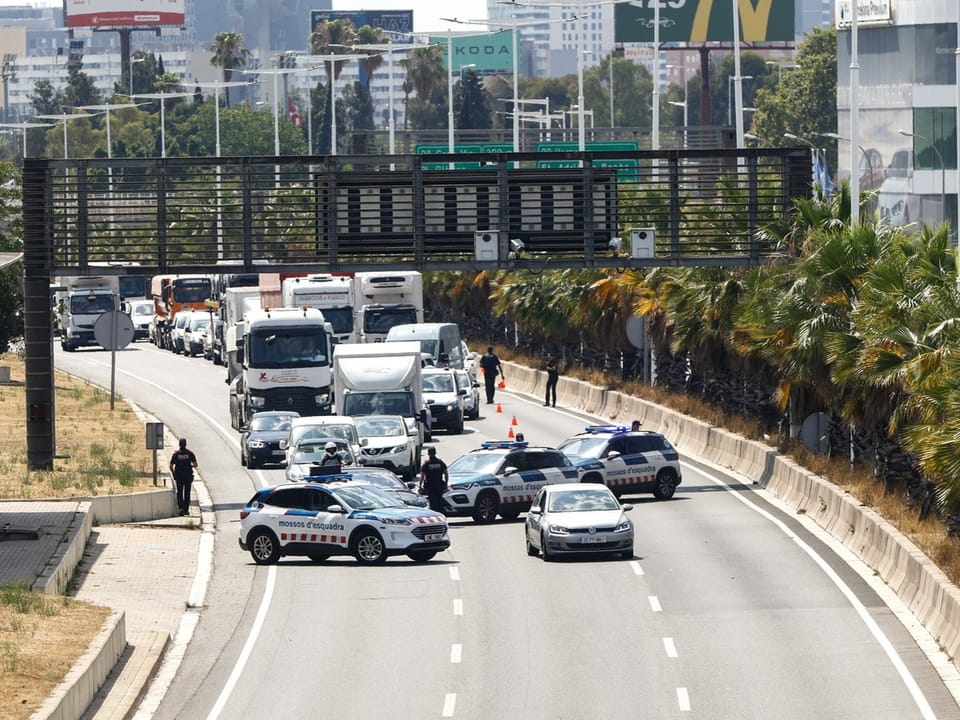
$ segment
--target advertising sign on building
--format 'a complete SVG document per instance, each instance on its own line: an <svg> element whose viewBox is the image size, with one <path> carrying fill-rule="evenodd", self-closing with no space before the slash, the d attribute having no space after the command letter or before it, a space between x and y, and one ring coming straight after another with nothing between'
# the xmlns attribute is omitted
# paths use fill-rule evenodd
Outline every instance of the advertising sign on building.
<svg viewBox="0 0 960 720"><path fill-rule="evenodd" d="M66 24L68 28L152 28L170 26L183 27L185 23L184 0L65 0L65 10Z"/></svg>
<svg viewBox="0 0 960 720"><path fill-rule="evenodd" d="M667 3L660 0L634 0L627 3L619 3L614 6L614 33L616 42L653 42L656 19L654 5L659 2L659 42L733 42L733 13L731 0L673 0ZM739 0L738 7L741 28L740 37L743 42L794 42L795 0Z"/></svg>
<svg viewBox="0 0 960 720"><path fill-rule="evenodd" d="M462 68L470 67L478 73L512 72L513 62L513 42L511 30L497 33L452 37L453 62L451 72L459 72ZM445 57L449 39L440 35L429 39L430 43L442 45Z"/></svg>
<svg viewBox="0 0 960 720"><path fill-rule="evenodd" d="M857 4L858 15L857 17L858 23L878 23L889 24L892 20L890 0L859 0ZM851 23L852 9L851 0L836 0L836 23L838 27L849 27Z"/></svg>
<svg viewBox="0 0 960 720"><path fill-rule="evenodd" d="M350 20L356 29L367 26L385 30L393 42L413 42L409 36L413 31L413 10L312 10L311 15L311 32L315 32L318 25L326 21Z"/></svg>

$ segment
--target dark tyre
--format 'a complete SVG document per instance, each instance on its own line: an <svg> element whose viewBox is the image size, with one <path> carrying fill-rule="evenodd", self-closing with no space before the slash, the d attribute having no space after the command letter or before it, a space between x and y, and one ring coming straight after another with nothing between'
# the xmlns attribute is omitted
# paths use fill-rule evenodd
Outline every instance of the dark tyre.
<svg viewBox="0 0 960 720"><path fill-rule="evenodd" d="M464 426L463 417L457 424L450 428L449 432L453 434L462 434L464 430Z"/></svg>
<svg viewBox="0 0 960 720"><path fill-rule="evenodd" d="M246 457L242 452L241 455L240 462L242 467L246 467L248 466Z"/></svg>
<svg viewBox="0 0 960 720"><path fill-rule="evenodd" d="M380 564L386 561L387 557L384 541L376 531L370 529L366 529L358 532L353 541L353 553L358 563L367 565Z"/></svg>
<svg viewBox="0 0 960 720"><path fill-rule="evenodd" d="M658 474L653 492L654 495L657 499L664 500L670 499L674 495L677 484L677 478L675 473L669 469L665 469Z"/></svg>
<svg viewBox="0 0 960 720"><path fill-rule="evenodd" d="M500 515L504 520L510 521L514 521L519 518L520 513L516 511L511 511L509 512L501 512Z"/></svg>
<svg viewBox="0 0 960 720"><path fill-rule="evenodd" d="M311 554L307 556L311 561L317 563L325 561L330 557L326 554Z"/></svg>
<svg viewBox="0 0 960 720"><path fill-rule="evenodd" d="M528 538L526 541L526 551L528 556L534 557L539 554L539 550L532 544Z"/></svg>
<svg viewBox="0 0 960 720"><path fill-rule="evenodd" d="M495 492L491 491L484 491L477 499L472 516L474 521L481 524L493 523L499 511L499 500Z"/></svg>
<svg viewBox="0 0 960 720"><path fill-rule="evenodd" d="M541 552L543 561L548 562L553 561L555 558L549 551L545 535L541 533Z"/></svg>
<svg viewBox="0 0 960 720"><path fill-rule="evenodd" d="M277 539L270 530L261 529L254 531L249 540L250 553L255 563L259 565L268 565L277 563L280 556L280 547Z"/></svg>
<svg viewBox="0 0 960 720"><path fill-rule="evenodd" d="M582 483L603 484L603 478L597 473L587 473L581 481Z"/></svg>
<svg viewBox="0 0 960 720"><path fill-rule="evenodd" d="M247 459L247 465L246 465L248 469L255 469L259 466L257 461L256 461L251 457Z"/></svg>
<svg viewBox="0 0 960 720"><path fill-rule="evenodd" d="M429 550L422 550L418 551L412 551L408 553L408 557L415 562L426 562L432 559L437 553L437 551Z"/></svg>

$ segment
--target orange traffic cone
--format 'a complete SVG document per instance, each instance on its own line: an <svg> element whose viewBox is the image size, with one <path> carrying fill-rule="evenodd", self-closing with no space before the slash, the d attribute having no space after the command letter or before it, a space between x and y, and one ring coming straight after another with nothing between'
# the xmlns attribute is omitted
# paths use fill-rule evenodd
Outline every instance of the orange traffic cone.
<svg viewBox="0 0 960 720"><path fill-rule="evenodd" d="M508 435L507 434L508 439L514 439L515 436L514 433L512 426L509 430Z"/></svg>
<svg viewBox="0 0 960 720"><path fill-rule="evenodd" d="M513 426L517 426L518 424L516 416L513 416L512 419L511 425Z"/></svg>
<svg viewBox="0 0 960 720"><path fill-rule="evenodd" d="M497 404L496 413L503 413L501 405L499 403Z"/></svg>

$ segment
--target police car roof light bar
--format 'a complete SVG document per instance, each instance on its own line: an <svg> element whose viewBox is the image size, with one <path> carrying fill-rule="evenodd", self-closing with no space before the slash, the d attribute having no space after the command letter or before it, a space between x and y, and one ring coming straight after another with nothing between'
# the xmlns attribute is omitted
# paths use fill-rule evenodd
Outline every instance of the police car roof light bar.
<svg viewBox="0 0 960 720"><path fill-rule="evenodd" d="M618 433L627 432L629 428L622 425L592 425L586 427L584 431L591 433Z"/></svg>
<svg viewBox="0 0 960 720"><path fill-rule="evenodd" d="M341 481L352 480L352 474L346 473L332 473L327 475L309 475L303 477L303 482L321 483L320 484L336 481Z"/></svg>
<svg viewBox="0 0 960 720"><path fill-rule="evenodd" d="M483 449L512 449L525 448L529 445L527 441L517 441L508 440L504 441L486 441L480 444Z"/></svg>

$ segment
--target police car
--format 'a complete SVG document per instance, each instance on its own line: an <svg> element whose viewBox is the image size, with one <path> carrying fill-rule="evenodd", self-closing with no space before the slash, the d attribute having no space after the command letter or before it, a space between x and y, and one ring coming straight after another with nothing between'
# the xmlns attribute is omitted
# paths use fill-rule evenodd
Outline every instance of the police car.
<svg viewBox="0 0 960 720"><path fill-rule="evenodd" d="M458 458L448 466L449 479L447 491L443 494L444 510L449 515L469 515L478 523L493 522L498 514L505 519L514 519L522 512L528 510L538 490L547 484L579 482L581 473L562 452L554 448L529 447L527 442L505 441L483 442L481 447Z"/></svg>
<svg viewBox="0 0 960 720"><path fill-rule="evenodd" d="M348 473L326 478L307 478L305 482L286 484L259 490L242 508L239 541L240 549L249 551L256 564L275 564L281 556L303 555L318 563L334 555L352 555L360 564L378 564L395 555L405 555L417 562L424 562L451 546L445 516L428 508L413 507L372 486L354 482Z"/></svg>
<svg viewBox="0 0 960 720"><path fill-rule="evenodd" d="M617 496L632 493L651 493L657 498L663 500L671 498L681 481L681 473L678 453L663 435L650 431L630 431L626 426L610 425L587 426L584 431L562 442L558 447L583 473L582 482L593 482L606 484Z"/></svg>

